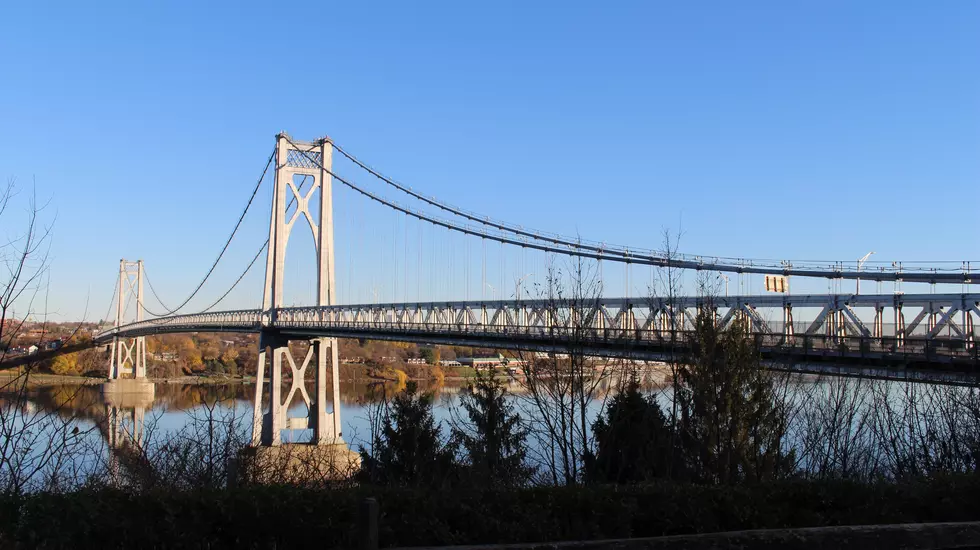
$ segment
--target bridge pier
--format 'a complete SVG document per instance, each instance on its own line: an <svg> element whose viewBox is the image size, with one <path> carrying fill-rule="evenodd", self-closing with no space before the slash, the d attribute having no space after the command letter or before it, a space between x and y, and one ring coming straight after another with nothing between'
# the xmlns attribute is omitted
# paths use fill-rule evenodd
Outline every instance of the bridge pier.
<svg viewBox="0 0 980 550"><path fill-rule="evenodd" d="M338 342L336 338L316 338L309 341L309 348L300 362L296 361L289 346L291 340L274 333L261 334L253 419L252 445L244 450L239 458L241 472L249 481L259 483L302 482L317 479L339 479L351 476L360 466L360 456L348 447L343 439L341 423ZM305 441L283 440L283 431L291 433L295 430L310 431L310 438ZM290 406L300 401L305 405L306 411L300 416L289 416ZM314 396L309 395L306 386L308 370L313 370ZM285 366L290 379L285 399L282 394ZM330 381L330 408L328 412L328 377ZM267 363L271 363L269 377L265 376Z"/></svg>
<svg viewBox="0 0 980 550"><path fill-rule="evenodd" d="M261 338L259 351L253 421L252 441L254 446L278 446L282 444L282 431L287 430L311 430L312 434L309 443L315 445L327 445L343 443L340 416L340 398L339 367L337 338L318 338L309 340L309 349L298 366L289 347L289 340L274 334L263 334ZM289 417L289 409L299 396L307 408L305 416ZM309 395L305 386L307 371L315 364L314 377L315 399ZM285 400L282 396L284 365L289 365L290 385ZM327 412L327 383L329 375L331 388L331 411ZM271 355L271 375L266 380L266 366ZM328 358L330 366L328 374Z"/></svg>

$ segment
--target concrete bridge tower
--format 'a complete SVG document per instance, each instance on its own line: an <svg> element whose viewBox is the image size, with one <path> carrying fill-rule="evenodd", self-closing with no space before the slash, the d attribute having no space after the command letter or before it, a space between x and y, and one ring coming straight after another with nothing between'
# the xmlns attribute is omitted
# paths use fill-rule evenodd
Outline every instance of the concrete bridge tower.
<svg viewBox="0 0 980 550"><path fill-rule="evenodd" d="M309 340L309 350L299 362L294 358L288 346L290 340L272 327L277 308L283 307L283 279L287 244L295 225L307 223L312 230L317 262L317 306L333 305L335 301L335 281L332 182L332 143L326 138L310 142L295 141L284 132L277 136L275 180L263 301L263 328L260 334L253 428L253 447L281 447L283 430L308 429L312 431L311 441L304 442L316 446L343 444L339 403L340 399L337 338L314 338ZM301 398L309 413L292 419L288 417L290 405ZM288 366L291 373L291 385L283 399L283 369ZM315 393L310 397L304 384L309 370L313 371ZM332 388L329 411L327 405L327 382L329 376ZM267 358L271 357L270 373L266 376ZM296 202L296 208L290 211L290 202Z"/></svg>
<svg viewBox="0 0 980 550"><path fill-rule="evenodd" d="M145 337L126 338L114 336L111 344L108 374L109 380L119 380L123 374L132 374L135 379L144 379L146 375L146 350ZM125 324L124 318L128 298L134 298L136 303L136 322L142 321L144 316L143 301L143 263L141 259L135 262L120 259L120 265L117 294L118 298L114 327L118 328Z"/></svg>

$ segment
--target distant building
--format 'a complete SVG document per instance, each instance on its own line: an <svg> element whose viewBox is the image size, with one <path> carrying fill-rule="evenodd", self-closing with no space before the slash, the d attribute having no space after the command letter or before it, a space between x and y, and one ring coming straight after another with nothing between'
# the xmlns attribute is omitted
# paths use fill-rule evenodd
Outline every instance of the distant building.
<svg viewBox="0 0 980 550"><path fill-rule="evenodd" d="M505 360L501 354L497 356L485 357L460 357L456 359L461 365L468 366L476 369L487 368L494 368L503 364Z"/></svg>
<svg viewBox="0 0 980 550"><path fill-rule="evenodd" d="M462 365L459 361L455 360L440 360L439 363L440 366L453 367L463 366Z"/></svg>
<svg viewBox="0 0 980 550"><path fill-rule="evenodd" d="M415 365L423 365L427 364L426 360L422 358L410 358L406 360L407 365L408 364Z"/></svg>
<svg viewBox="0 0 980 550"><path fill-rule="evenodd" d="M27 353L30 354L36 354L39 348L35 345L32 345L27 348Z"/></svg>
<svg viewBox="0 0 980 550"><path fill-rule="evenodd" d="M537 359L550 359L552 358L557 359L566 359L569 357L568 354L562 353L540 352L535 352L533 356Z"/></svg>

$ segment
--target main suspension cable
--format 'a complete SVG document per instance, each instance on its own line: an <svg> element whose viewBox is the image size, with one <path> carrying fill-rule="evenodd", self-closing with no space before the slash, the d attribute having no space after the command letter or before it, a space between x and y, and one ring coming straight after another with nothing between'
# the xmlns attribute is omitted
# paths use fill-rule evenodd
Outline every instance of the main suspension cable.
<svg viewBox="0 0 980 550"><path fill-rule="evenodd" d="M910 271L877 272L845 271L839 266L833 269L803 268L784 264L776 265L759 265L752 263L729 264L720 262L718 257L708 256L716 261L706 261L700 256L678 258L672 255L665 256L658 253L636 252L631 249L620 253L601 247L591 250L573 244L554 246L489 232L485 230L462 225L422 213L371 193L354 184L323 166L321 162L304 151L287 137L288 142L309 161L351 189L379 203L424 221L463 233L486 238L502 243L572 256L648 265L705 271L772 274L855 279L862 278L873 280L897 280L928 282L980 282L970 280L968 274L955 272L921 271L917 274Z"/></svg>
<svg viewBox="0 0 980 550"><path fill-rule="evenodd" d="M358 166L385 183L410 196L425 203L465 219L493 228L524 237L563 246L605 254L629 256L631 248L627 247L563 236L559 234L536 230L496 220L490 217L467 211L444 202L417 192L408 187L389 178L360 160L332 141L332 146L345 157ZM633 249L634 253L638 252L652 254L653 250ZM741 261L741 258L723 258L727 260ZM722 259L722 257L711 256L715 258Z"/></svg>
<svg viewBox="0 0 980 550"><path fill-rule="evenodd" d="M525 228L517 225L495 220L489 217L466 211L439 200L422 194L383 175L332 141L332 146L345 157L358 166L383 182L416 199L452 214L483 225L524 237L565 247L592 252L607 258L611 256L619 256L626 259L617 261L635 262L636 255L668 260L671 264L677 261L688 262L693 269L699 264L709 263L725 265L734 268L721 271L739 271L739 266L770 267L776 268L777 260L767 259L750 259L709 255L672 254L670 258L651 250L565 237L558 234ZM801 261L797 260L790 263L811 265L825 262L815 261ZM780 270L747 270L744 272L775 273ZM705 259L714 261L705 263ZM956 271L954 268L945 271ZM831 273L835 270L825 270ZM917 262L903 262L908 264Z"/></svg>
<svg viewBox="0 0 980 550"><path fill-rule="evenodd" d="M161 317L175 313L187 305L198 293L213 273L238 231L264 180L269 168L272 164L276 157L276 149L274 149L269 158L253 190L248 202L242 212L235 226L218 255L205 275L188 297L177 307L172 309L163 304L159 297L150 285L154 295L167 312L161 315L151 312L144 307L144 310L154 316Z"/></svg>
<svg viewBox="0 0 980 550"><path fill-rule="evenodd" d="M168 306L165 305L155 290L149 277L148 278L148 273L144 268L143 278L146 283L152 294L160 305L165 309L169 310ZM165 316L168 314L163 314L163 315L155 313L150 310L145 306L145 302L141 300L141 306L144 311L152 316L159 317Z"/></svg>
<svg viewBox="0 0 980 550"><path fill-rule="evenodd" d="M267 250L270 240L266 239L246 268L231 286L213 303L200 313L208 312L226 298L249 272L263 252ZM159 297L153 289L149 279L144 272L144 277L154 295L159 302ZM297 199L294 194L284 211L288 211L293 205ZM156 315L144 307L144 311L156 317L163 317L166 315ZM298 191L303 191L302 183Z"/></svg>
<svg viewBox="0 0 980 550"><path fill-rule="evenodd" d="M100 320L100 324L99 328L101 329L103 324L107 321L110 314L111 314L113 303L115 303L116 297L118 293L119 274L117 274L117 277L113 285L113 289L107 311L104 317Z"/></svg>
<svg viewBox="0 0 980 550"><path fill-rule="evenodd" d="M268 238L261 248L260 248L251 261L243 272L225 293L213 303L202 311L202 313L210 311L229 295L234 289L249 272L263 252L267 249L269 242Z"/></svg>

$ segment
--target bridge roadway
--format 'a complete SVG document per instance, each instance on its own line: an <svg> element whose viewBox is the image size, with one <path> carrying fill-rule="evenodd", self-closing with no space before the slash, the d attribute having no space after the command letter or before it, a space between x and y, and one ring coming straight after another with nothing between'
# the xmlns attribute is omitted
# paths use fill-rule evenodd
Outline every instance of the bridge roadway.
<svg viewBox="0 0 980 550"><path fill-rule="evenodd" d="M109 342L113 336L126 337L185 332L256 332L273 329L288 338L343 337L500 348L563 353L573 349L589 355L661 360L687 348L697 311L708 304L724 327L739 321L747 324L763 355L775 368L784 363L799 371L801 364L830 363L875 367L906 366L959 372L965 374L980 373L976 329L980 321L980 294L790 295L775 294L760 296L649 298L608 298L576 301L570 300L488 301L368 304L211 312L156 318L109 329L97 335L95 343ZM814 313L804 323L793 318L801 309Z"/></svg>

